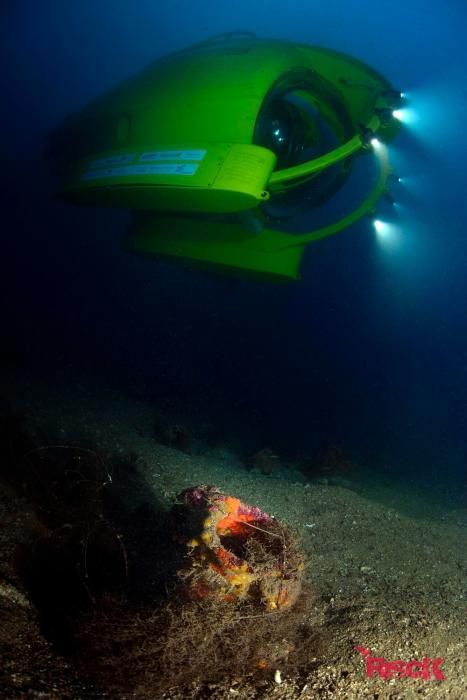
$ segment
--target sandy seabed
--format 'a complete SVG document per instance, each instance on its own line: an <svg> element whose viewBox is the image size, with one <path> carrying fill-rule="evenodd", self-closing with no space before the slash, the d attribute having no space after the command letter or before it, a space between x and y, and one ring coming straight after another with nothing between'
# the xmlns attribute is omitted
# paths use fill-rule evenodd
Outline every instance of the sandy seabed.
<svg viewBox="0 0 467 700"><path fill-rule="evenodd" d="M319 644L299 651L303 666L288 672L287 665L267 668L261 676L245 674L211 682L193 682L187 687L174 687L153 696L170 700L239 700L269 698L277 700L321 698L390 700L428 698L467 699L467 655L466 651L467 507L434 506L416 486L369 482L365 486L356 478L308 480L291 468L268 475L246 469L235 450L226 443L189 454L159 444L150 431L154 409L143 402L130 400L110 392L77 391L73 394L26 380L15 385L5 382L5 407L22 412L41 429L52 443L94 445L96 449L135 455L147 486L168 509L182 490L197 484L213 484L275 516L299 533L306 561L306 582L313 592L312 604L306 607L306 622L315 632ZM139 696L127 691L107 693L94 678L91 683L74 665L72 655L57 653L40 624L36 607L15 567L15 557L32 517L30 505L6 484L0 490L0 648L0 698L108 698L124 700ZM437 659L444 680L402 677L367 677L365 659L358 646L388 661Z"/></svg>

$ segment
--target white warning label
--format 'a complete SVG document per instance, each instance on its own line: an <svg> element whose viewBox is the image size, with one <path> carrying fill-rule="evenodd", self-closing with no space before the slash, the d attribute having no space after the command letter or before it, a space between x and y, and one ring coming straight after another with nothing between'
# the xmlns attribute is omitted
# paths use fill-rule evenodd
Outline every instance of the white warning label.
<svg viewBox="0 0 467 700"><path fill-rule="evenodd" d="M148 161L201 161L204 157L207 151L202 149L197 149L193 150L178 150L156 151L145 152L140 156L139 161L147 162Z"/></svg>
<svg viewBox="0 0 467 700"><path fill-rule="evenodd" d="M89 166L90 170L91 169L110 167L116 165L121 165L126 163L130 163L135 157L134 153L130 154L123 154L116 156L110 156L105 158L97 159L91 162Z"/></svg>
<svg viewBox="0 0 467 700"><path fill-rule="evenodd" d="M134 165L110 167L99 169L90 169L81 176L81 181L86 181L119 177L133 177L149 175L168 175L191 176L195 174L199 165L186 163L164 163L162 164Z"/></svg>

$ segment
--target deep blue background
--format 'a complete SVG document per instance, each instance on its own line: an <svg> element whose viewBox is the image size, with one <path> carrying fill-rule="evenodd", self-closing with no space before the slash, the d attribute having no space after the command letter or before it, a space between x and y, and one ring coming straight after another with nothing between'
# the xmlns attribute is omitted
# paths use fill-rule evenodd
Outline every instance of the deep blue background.
<svg viewBox="0 0 467 700"><path fill-rule="evenodd" d="M326 439L341 444L363 462L416 478L445 475L454 485L464 478L467 459L467 289L466 194L467 52L465 46L466 9L461 1L408 0L369 2L237 0L233 2L173 0L99 0L76 2L61 0L4 0L0 7L1 113L2 140L1 227L2 363L21 365L23 371L79 378L91 387L103 381L155 402L169 395L187 414L194 410L221 422L228 438L229 427L256 436L259 448L267 444L292 456ZM353 54L382 72L395 86L408 92L418 119L390 146L391 159L405 183L397 192L400 199L398 236L389 244L381 243L368 221L309 249L300 284L286 287L222 279L172 265L138 258L119 246L127 217L120 212L79 210L56 202L42 152L48 131L68 114L161 55L217 33L243 28L268 36L319 44Z"/></svg>

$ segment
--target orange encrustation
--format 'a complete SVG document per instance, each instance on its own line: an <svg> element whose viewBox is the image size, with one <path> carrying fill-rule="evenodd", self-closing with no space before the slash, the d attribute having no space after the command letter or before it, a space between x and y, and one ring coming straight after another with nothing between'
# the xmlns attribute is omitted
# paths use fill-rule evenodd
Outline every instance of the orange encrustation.
<svg viewBox="0 0 467 700"><path fill-rule="evenodd" d="M183 492L179 498L185 509L185 516L194 530L187 541L188 551L186 565L179 573L184 583L184 590L191 598L232 602L239 601L251 601L270 611L278 611L290 608L298 598L304 569L303 558L287 529L274 518L257 507L246 504L238 498L224 494L214 486L198 486Z"/></svg>

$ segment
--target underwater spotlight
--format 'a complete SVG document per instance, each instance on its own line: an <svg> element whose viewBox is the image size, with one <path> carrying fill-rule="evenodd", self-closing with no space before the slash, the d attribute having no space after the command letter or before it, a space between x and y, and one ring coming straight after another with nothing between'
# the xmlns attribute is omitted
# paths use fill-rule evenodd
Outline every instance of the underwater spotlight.
<svg viewBox="0 0 467 700"><path fill-rule="evenodd" d="M400 241L400 229L398 225L379 219L374 219L373 224L378 241L386 250L393 250L395 245L397 245Z"/></svg>
<svg viewBox="0 0 467 700"><path fill-rule="evenodd" d="M384 146L396 136L401 124L392 117L400 112L400 94L384 77L357 59L332 50L285 41L260 39L248 32L228 32L165 57L68 118L51 136L47 155L59 180L59 195L66 200L81 205L130 209L133 215L127 238L129 248L143 253L170 257L275 279L297 279L306 245L344 230L374 210L378 200L385 191L390 168ZM349 212L318 226L321 205L328 203L332 213L343 208L331 206L339 192L365 192ZM310 230L306 233L292 233L293 211L299 201ZM374 168L353 168L359 158L373 159L378 174L374 178ZM354 187L353 178L368 177L366 189Z"/></svg>
<svg viewBox="0 0 467 700"><path fill-rule="evenodd" d="M405 92L393 89L388 89L381 94L383 94L385 98L392 100L393 102L397 102L401 100L403 100L407 98L407 93Z"/></svg>
<svg viewBox="0 0 467 700"><path fill-rule="evenodd" d="M403 124L408 125L414 124L418 118L416 112L412 108L408 108L402 107L404 108L399 108L392 111L393 117Z"/></svg>
<svg viewBox="0 0 467 700"><path fill-rule="evenodd" d="M388 180L391 182L401 184L403 183L403 178L393 172L392 171L388 177Z"/></svg>
<svg viewBox="0 0 467 700"><path fill-rule="evenodd" d="M373 225L375 230L379 238L388 238L391 234L394 228L394 225L388 222L384 221L380 219L373 219Z"/></svg>
<svg viewBox="0 0 467 700"><path fill-rule="evenodd" d="M379 235L383 235L386 230L387 232L388 225L384 222L382 220L376 219L373 222L374 227L376 231Z"/></svg>

